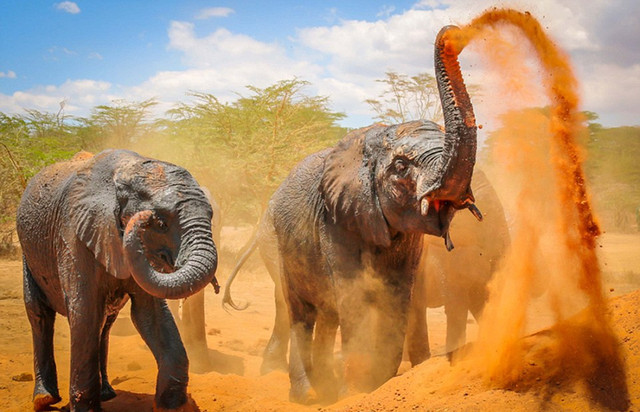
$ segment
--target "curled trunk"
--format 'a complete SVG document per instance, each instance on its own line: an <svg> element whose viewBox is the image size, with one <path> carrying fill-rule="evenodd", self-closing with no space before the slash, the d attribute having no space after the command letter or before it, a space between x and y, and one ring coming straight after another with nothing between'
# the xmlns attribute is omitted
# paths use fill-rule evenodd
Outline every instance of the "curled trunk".
<svg viewBox="0 0 640 412"><path fill-rule="evenodd" d="M442 105L445 125L445 137L443 151L439 161L438 167L432 178L424 182L419 189L418 195L441 200L448 200L458 204L462 204L472 199L469 187L476 156L476 129L475 118L472 105L463 80L457 56L464 46L456 36L461 30L455 26L446 26L439 33L436 39L434 56L436 77Z"/></svg>
<svg viewBox="0 0 640 412"><path fill-rule="evenodd" d="M147 210L138 213L131 218L125 231L124 240L125 255L131 269L131 273L137 284L150 294L159 298L172 299L184 298L194 294L203 288L209 283L215 280L215 273L217 266L217 251L212 239L210 225L204 218L192 221L184 231L181 244L181 250L178 256L178 263L179 269L171 273L164 273L156 271L150 264L146 255L142 238L153 212Z"/></svg>

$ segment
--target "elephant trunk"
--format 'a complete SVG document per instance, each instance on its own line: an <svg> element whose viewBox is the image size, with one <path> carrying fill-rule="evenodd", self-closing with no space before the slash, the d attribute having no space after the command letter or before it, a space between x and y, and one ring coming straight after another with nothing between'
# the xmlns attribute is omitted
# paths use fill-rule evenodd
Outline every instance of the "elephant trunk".
<svg viewBox="0 0 640 412"><path fill-rule="evenodd" d="M472 105L463 80L457 56L465 45L460 38L460 29L455 26L445 26L439 33L436 39L434 57L437 82L443 110L445 129L445 137L443 150L434 179L423 182L418 192L420 196L427 196L434 199L451 201L455 204L460 205L474 201L469 188L476 156L476 129L475 118Z"/></svg>
<svg viewBox="0 0 640 412"><path fill-rule="evenodd" d="M124 239L125 256L130 266L133 277L137 284L150 294L159 298L172 299L184 298L194 294L211 282L217 284L215 280L215 273L218 261L216 248L212 239L210 222L203 218L191 219L187 225L182 226L184 230L178 259L177 270L171 273L162 273L157 271L151 266L146 254L142 239L145 231L154 217L152 211L146 210L135 214L130 220L125 230Z"/></svg>

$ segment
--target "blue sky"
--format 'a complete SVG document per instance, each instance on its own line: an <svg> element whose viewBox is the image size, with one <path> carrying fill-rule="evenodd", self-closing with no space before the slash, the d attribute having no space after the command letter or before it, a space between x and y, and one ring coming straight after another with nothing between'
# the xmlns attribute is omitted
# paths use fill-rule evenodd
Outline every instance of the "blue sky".
<svg viewBox="0 0 640 412"><path fill-rule="evenodd" d="M583 109L598 112L604 125L638 125L640 101L640 3L636 0L593 0L585 8L582 0L521 0L492 2L484 0L451 0L270 1L86 1L4 0L0 17L0 112L21 114L25 108L56 112L64 99L66 114L86 116L92 107L119 99L134 101L155 97L163 111L188 98L189 90L213 93L224 100L235 98L235 93L248 94L245 85L265 87L281 80L295 77L311 82L307 92L330 97L332 109L346 113L345 125L355 127L371 123L373 114L363 100L377 97L382 87L374 81L390 70L413 75L423 71L433 73L432 46L436 32L445 24L463 24L493 5L528 10L539 19L559 45L569 53L580 81ZM500 104L500 96L491 96L491 84L497 77L479 64L479 58L471 56L462 65L471 82L485 86L484 99L474 103L481 118L484 110Z"/></svg>

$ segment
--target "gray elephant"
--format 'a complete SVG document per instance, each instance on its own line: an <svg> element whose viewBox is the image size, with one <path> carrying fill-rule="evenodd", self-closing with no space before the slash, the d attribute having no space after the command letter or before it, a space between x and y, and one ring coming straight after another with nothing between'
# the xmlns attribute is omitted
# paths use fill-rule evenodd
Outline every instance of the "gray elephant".
<svg viewBox="0 0 640 412"><path fill-rule="evenodd" d="M33 335L35 379L34 408L41 411L60 400L53 349L53 331L56 312L68 318L71 337L70 386L70 406L73 411L100 410L100 402L116 395L108 380L106 370L109 330L122 306L131 298L131 317L135 326L153 353L159 367L154 405L159 410L187 408L188 359L173 318L164 299L178 299L194 294L210 282L216 284L215 275L218 258L211 231L212 209L198 184L185 169L123 150L108 150L93 156L85 155L47 167L31 180L22 197L17 214L17 230L23 252L24 270L24 300Z"/></svg>
<svg viewBox="0 0 640 412"><path fill-rule="evenodd" d="M488 297L487 284L510 243L508 226L502 205L495 190L486 176L481 170L475 169L471 185L477 204L484 213L483 223L478 223L468 215L457 217L450 226L450 233L456 238L456 248L449 252L438 242L426 237L420 266L413 289L406 339L407 352L412 365L419 364L430 357L430 353L426 314L426 307L436 308L444 305L447 323L446 338L446 351L449 357L457 349L465 344L468 311L478 320Z"/></svg>
<svg viewBox="0 0 640 412"><path fill-rule="evenodd" d="M448 249L453 247L449 234L449 225L457 209L467 208L479 215L470 187L476 152L476 127L472 106L464 84L457 59L459 49L446 39L460 29L450 26L442 30L436 39L435 56L436 75L445 119L445 129L430 121L415 121L392 126L375 125L350 132L336 146L309 156L296 166L270 200L281 263L282 286L289 311L291 330L289 369L291 401L305 403L318 398L331 401L337 398L340 386L334 373L333 348L338 326L340 327L346 378L359 389L372 390L394 375L401 360L412 284L422 249L423 233L442 237ZM361 333L373 330L372 337L360 339Z"/></svg>

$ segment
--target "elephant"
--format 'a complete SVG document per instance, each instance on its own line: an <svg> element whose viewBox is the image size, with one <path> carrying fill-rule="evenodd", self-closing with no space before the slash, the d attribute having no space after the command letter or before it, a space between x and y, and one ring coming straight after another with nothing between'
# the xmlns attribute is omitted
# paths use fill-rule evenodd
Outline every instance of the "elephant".
<svg viewBox="0 0 640 412"><path fill-rule="evenodd" d="M170 300L168 303L177 325L185 345L190 362L191 371L198 372L209 372L213 367L209 358L206 336L205 313L205 298L204 289L187 298L178 300ZM212 228L214 243L219 249L220 245L221 219L221 210L206 187L201 187L211 205L213 213L212 224ZM219 294L219 287L214 291Z"/></svg>
<svg viewBox="0 0 640 412"><path fill-rule="evenodd" d="M341 333L345 380L359 390L372 390L394 376L401 360L412 284L422 249L423 234L442 237L448 250L454 248L449 233L449 225L456 211L465 208L480 217L470 186L476 155L476 126L472 105L464 84L457 57L461 49L448 39L460 32L456 26L446 26L437 36L435 46L436 77L443 108L445 128L425 119L390 126L378 124L351 131L334 146L306 157L288 175L269 201L279 250L282 286L289 313L291 332L289 364L290 398L293 402L334 401L340 393L339 377L334 373L333 350L338 326ZM372 338L360 337L366 331L372 331Z"/></svg>
<svg viewBox="0 0 640 412"><path fill-rule="evenodd" d="M32 331L34 354L35 384L33 401L35 410L43 410L60 401L53 347L53 331L56 312L68 318L70 329L70 406L72 411L101 410L100 402L116 396L106 374L109 331L123 305L131 298L131 318L136 328L152 352L158 364L158 369L154 407L158 410L186 409L196 407L189 401L186 391L188 380L188 358L175 323L165 300L184 298L197 292L210 283L217 285L215 274L218 258L211 230L212 208L198 184L187 170L172 164L148 158L127 150L106 150L93 156L84 152L70 160L48 166L30 180L18 206L16 226L23 253L23 282L25 307Z"/></svg>
<svg viewBox="0 0 640 412"><path fill-rule="evenodd" d="M413 367L431 357L427 327L426 307L436 308L444 305L447 322L446 351L449 356L466 342L466 321L469 310L477 321L487 300L487 284L510 243L509 229L501 202L494 188L484 172L475 168L471 186L476 202L483 211L483 224L478 224L470 215L463 215L453 220L450 226L450 233L457 239L455 248L450 252L434 237L426 237L412 292L405 340L407 353ZM257 248L270 276L274 282L276 314L272 333L263 353L262 375L277 369L288 370L287 353L290 331L286 305L279 274L279 258L271 210L267 210L261 219L257 229L243 250L225 284L223 303L237 310L244 310L248 305L237 305L231 297L231 286L241 267Z"/></svg>
<svg viewBox="0 0 640 412"><path fill-rule="evenodd" d="M426 307L435 308L444 305L447 324L445 349L450 360L455 350L463 346L466 340L466 330L468 311L478 321L488 297L487 285L510 244L509 230L503 207L493 186L483 171L475 168L471 187L477 203L483 211L483 223L479 224L467 215L463 215L453 220L449 231L457 240L455 249L449 252L439 243L426 238L419 268L413 288L406 337L406 346L408 357L414 367L431 356L427 326Z"/></svg>

